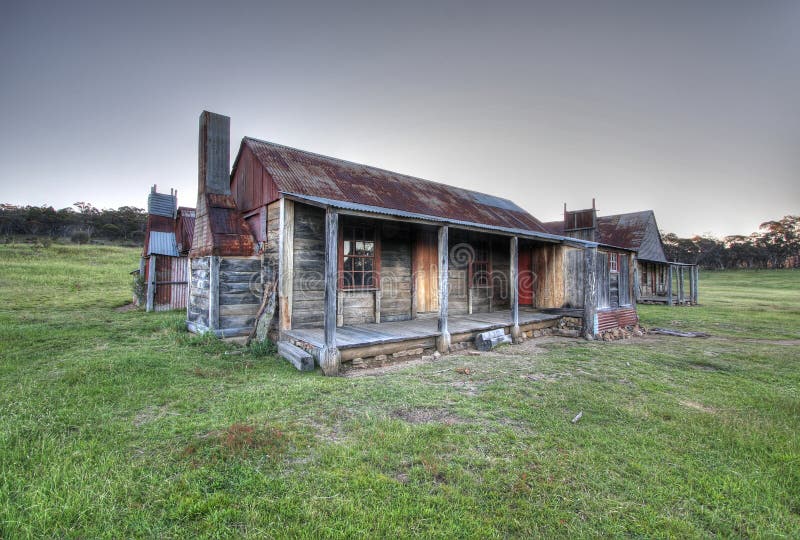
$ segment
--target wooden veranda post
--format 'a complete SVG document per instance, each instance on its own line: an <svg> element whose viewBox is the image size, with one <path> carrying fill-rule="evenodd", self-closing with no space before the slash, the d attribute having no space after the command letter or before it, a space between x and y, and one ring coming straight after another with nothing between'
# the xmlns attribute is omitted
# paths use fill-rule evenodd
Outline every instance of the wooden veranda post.
<svg viewBox="0 0 800 540"><path fill-rule="evenodd" d="M339 374L340 362L340 355L336 343L337 301L338 273L338 213L329 207L326 211L325 242L325 280L324 303L324 345L320 352L320 365L325 375L334 376Z"/></svg>
<svg viewBox="0 0 800 540"><path fill-rule="evenodd" d="M149 259L148 266L147 294L146 297L146 311L149 312L154 310L154 298L156 286L156 255L152 254Z"/></svg>
<svg viewBox="0 0 800 540"><path fill-rule="evenodd" d="M673 274L673 265L668 265L667 280L667 304L672 307L673 304L672 288Z"/></svg>
<svg viewBox="0 0 800 540"><path fill-rule="evenodd" d="M511 332L511 336L514 343L519 343L521 340L521 334L519 324L519 304L518 275L519 271L518 266L518 237L512 237L510 240L510 273L509 280L511 315L512 323Z"/></svg>
<svg viewBox="0 0 800 540"><path fill-rule="evenodd" d="M439 263L438 276L438 292L439 300L438 331L441 333L437 339L437 350L441 353L445 353L449 351L450 343L450 334L448 328L448 287L449 255L449 230L447 225L440 227L438 231L438 259Z"/></svg>
<svg viewBox="0 0 800 540"><path fill-rule="evenodd" d="M631 255L631 262L633 270L632 274L633 278L632 288L634 297L633 302L634 304L638 303L641 296L641 284L639 276L638 261L636 255Z"/></svg>
<svg viewBox="0 0 800 540"><path fill-rule="evenodd" d="M597 317L597 246L589 246L584 248L584 306L582 335L587 339L593 339L596 333L596 328L595 321Z"/></svg>
<svg viewBox="0 0 800 540"><path fill-rule="evenodd" d="M684 284L684 266L680 266L678 269L678 303L681 304L685 303Z"/></svg>
<svg viewBox="0 0 800 540"><path fill-rule="evenodd" d="M692 293L692 303L697 305L698 301L699 274L699 266L696 265L692 267L692 274L694 287Z"/></svg>
<svg viewBox="0 0 800 540"><path fill-rule="evenodd" d="M294 224L294 202L283 197L280 202L279 219L279 246L278 275L279 285L278 289L279 307L279 328L281 335L292 328L293 282Z"/></svg>

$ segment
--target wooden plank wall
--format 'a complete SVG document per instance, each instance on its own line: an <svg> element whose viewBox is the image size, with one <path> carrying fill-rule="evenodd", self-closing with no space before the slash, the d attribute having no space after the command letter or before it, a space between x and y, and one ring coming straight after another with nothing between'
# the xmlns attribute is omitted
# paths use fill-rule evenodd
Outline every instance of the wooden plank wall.
<svg viewBox="0 0 800 540"><path fill-rule="evenodd" d="M324 320L324 305L325 211L315 207L296 203L294 213L295 232L293 250L294 263L292 281L293 285L292 328L321 327Z"/></svg>
<svg viewBox="0 0 800 540"><path fill-rule="evenodd" d="M608 254L598 250L596 271L598 284L597 287L597 308L600 309L608 308L611 306L610 287L610 276L608 268Z"/></svg>
<svg viewBox="0 0 800 540"><path fill-rule="evenodd" d="M541 246L533 248L533 267L537 277L534 284L534 307L541 308L560 308L564 306L565 299L564 270L564 246L555 244Z"/></svg>
<svg viewBox="0 0 800 540"><path fill-rule="evenodd" d="M219 274L219 329L223 331L237 329L248 328L254 325L256 315L261 303L261 298L259 292L261 288L261 260L257 257L243 258L225 257L220 259Z"/></svg>
<svg viewBox="0 0 800 540"><path fill-rule="evenodd" d="M564 254L564 301L561 307L574 308L582 308L584 304L585 266L585 255L583 249L574 248L569 246L562 247Z"/></svg>
<svg viewBox="0 0 800 540"><path fill-rule="evenodd" d="M411 318L412 271L411 254L411 230L409 224L403 223L385 222L381 228L381 287L380 318L381 322L407 320Z"/></svg>

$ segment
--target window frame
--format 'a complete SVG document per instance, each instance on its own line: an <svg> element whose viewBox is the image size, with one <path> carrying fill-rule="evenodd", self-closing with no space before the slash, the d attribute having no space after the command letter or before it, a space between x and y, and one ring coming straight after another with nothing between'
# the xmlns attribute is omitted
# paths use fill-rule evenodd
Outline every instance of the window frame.
<svg viewBox="0 0 800 540"><path fill-rule="evenodd" d="M340 223L338 233L338 286L341 291L371 291L380 290L380 272L381 248L380 241L381 235L379 223L373 223L359 221L350 223ZM358 242L372 242L373 246L372 255L360 255L350 254L346 256L356 259L372 261L372 271L358 270L345 270L345 258L344 247L345 241ZM346 285L345 277L349 273L353 276L361 273L362 285ZM372 272L372 285L363 285L363 278L368 272ZM348 229L364 231L362 235L353 234L351 238L345 238ZM372 240L368 239L371 230ZM355 278L350 281L355 284Z"/></svg>
<svg viewBox="0 0 800 540"><path fill-rule="evenodd" d="M471 242L475 255L469 264L469 284L470 288L483 289L488 289L492 288L492 245L491 240L476 240ZM485 275L485 283L476 283L476 277L480 277ZM485 255L485 259L478 259L478 254L482 248ZM481 270L476 271L476 265L485 265L485 273Z"/></svg>
<svg viewBox="0 0 800 540"><path fill-rule="evenodd" d="M609 253L609 273L619 273L619 266L620 260L619 253L611 252L613 253Z"/></svg>

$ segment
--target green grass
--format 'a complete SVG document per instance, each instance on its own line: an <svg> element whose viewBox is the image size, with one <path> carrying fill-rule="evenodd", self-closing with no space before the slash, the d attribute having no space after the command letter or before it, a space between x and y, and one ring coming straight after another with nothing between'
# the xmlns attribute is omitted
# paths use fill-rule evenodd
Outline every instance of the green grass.
<svg viewBox="0 0 800 540"><path fill-rule="evenodd" d="M731 536L800 537L800 373L798 345L800 274L791 271L702 273L699 308L646 307L641 313L645 324L709 331L712 339L650 337L633 342L601 343L559 339L528 343L480 356L448 356L433 364L410 367L379 377L325 378L318 373L304 374L261 350L250 351L184 332L181 313L151 314L115 311L130 298L129 271L138 265L136 249L59 246L43 249L0 245L0 537L60 536L75 537L265 536L318 537L586 537L609 536L682 537ZM575 426L569 421L581 410L584 416Z"/></svg>

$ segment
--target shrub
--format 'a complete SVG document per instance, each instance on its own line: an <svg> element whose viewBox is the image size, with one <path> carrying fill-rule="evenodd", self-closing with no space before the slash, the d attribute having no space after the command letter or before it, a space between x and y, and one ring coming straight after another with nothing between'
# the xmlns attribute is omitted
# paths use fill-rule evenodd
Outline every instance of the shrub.
<svg viewBox="0 0 800 540"><path fill-rule="evenodd" d="M138 273L134 275L132 284L132 288L133 296L137 305L143 305L146 301L146 284L144 274Z"/></svg>

